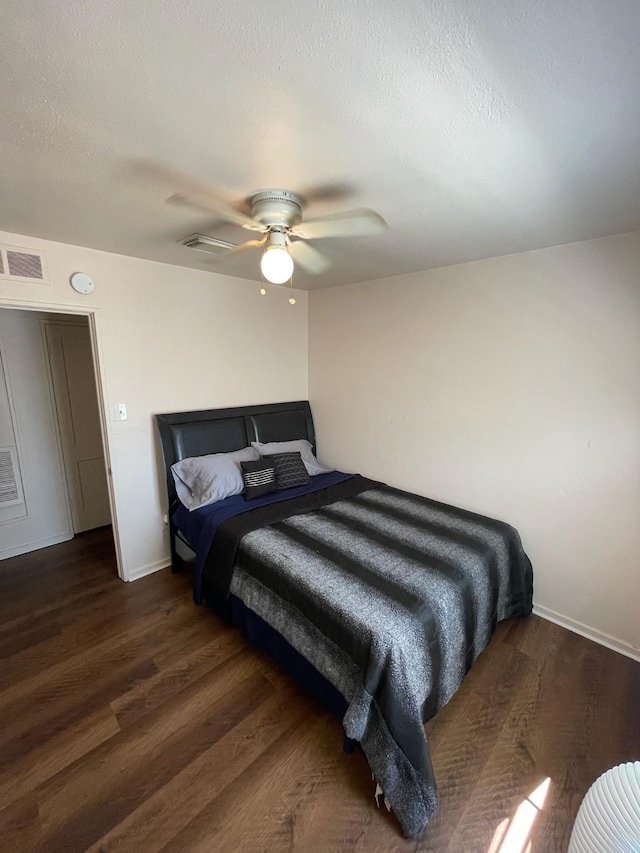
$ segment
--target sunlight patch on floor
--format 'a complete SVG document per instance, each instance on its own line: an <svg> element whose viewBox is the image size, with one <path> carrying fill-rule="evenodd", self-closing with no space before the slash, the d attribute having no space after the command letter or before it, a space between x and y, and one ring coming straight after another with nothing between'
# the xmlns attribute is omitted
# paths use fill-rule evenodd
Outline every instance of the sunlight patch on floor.
<svg viewBox="0 0 640 853"><path fill-rule="evenodd" d="M531 853L531 842L530 838L537 815L542 810L550 785L551 779L547 777L518 807L512 819L505 818L497 828L487 853Z"/></svg>

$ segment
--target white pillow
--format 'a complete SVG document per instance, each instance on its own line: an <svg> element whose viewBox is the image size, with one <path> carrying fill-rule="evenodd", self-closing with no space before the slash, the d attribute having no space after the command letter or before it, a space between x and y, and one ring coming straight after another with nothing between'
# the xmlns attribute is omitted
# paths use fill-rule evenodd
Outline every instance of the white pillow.
<svg viewBox="0 0 640 853"><path fill-rule="evenodd" d="M260 456L257 450L251 447L232 452L185 458L174 464L171 469L179 499L189 511L220 501L230 496L242 493L244 489L244 483L240 463L246 461L258 461Z"/></svg>
<svg viewBox="0 0 640 853"><path fill-rule="evenodd" d="M302 460L309 475L312 476L333 471L334 469L325 467L320 464L312 452L312 446L309 441L301 439L283 442L272 442L268 443L254 442L251 443L252 448L256 448L261 457L282 453L291 452L300 452Z"/></svg>

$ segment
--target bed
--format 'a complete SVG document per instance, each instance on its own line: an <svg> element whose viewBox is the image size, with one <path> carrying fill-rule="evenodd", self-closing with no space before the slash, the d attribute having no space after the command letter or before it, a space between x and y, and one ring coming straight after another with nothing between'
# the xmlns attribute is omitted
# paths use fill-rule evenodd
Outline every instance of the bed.
<svg viewBox="0 0 640 853"><path fill-rule="evenodd" d="M252 444L307 439L315 450L315 431L308 401L157 415L167 481L172 569L179 572L188 558L194 565L194 601L205 602L221 617L242 629L250 641L269 654L342 720L347 744L359 743L378 785L408 838L421 834L437 806L436 785L423 725L452 697L473 662L488 643L498 621L532 613L532 568L516 530L507 524L399 490L358 475L332 471L310 477L312 483L246 501L240 494L190 513L179 501L170 467L184 458L236 451Z"/></svg>

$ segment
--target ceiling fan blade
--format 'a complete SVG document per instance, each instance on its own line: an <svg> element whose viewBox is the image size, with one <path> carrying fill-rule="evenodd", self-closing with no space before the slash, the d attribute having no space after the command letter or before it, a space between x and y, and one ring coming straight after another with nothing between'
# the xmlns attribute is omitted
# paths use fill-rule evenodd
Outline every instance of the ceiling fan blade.
<svg viewBox="0 0 640 853"><path fill-rule="evenodd" d="M294 260L302 269L311 274L320 274L327 271L331 265L331 261L324 255L316 249L308 244L300 240L289 242L289 251Z"/></svg>
<svg viewBox="0 0 640 853"><path fill-rule="evenodd" d="M263 226L248 215L235 209L223 198L217 193L206 186L161 164L142 160L134 163L135 171L147 179L152 179L179 191L168 198L169 202L193 207L210 213L214 213L226 220L249 230L264 231Z"/></svg>
<svg viewBox="0 0 640 853"><path fill-rule="evenodd" d="M306 239L315 239L331 237L341 237L364 236L379 233L387 227L385 220L373 210L364 209L351 211L301 222L293 227L290 232L292 235Z"/></svg>
<svg viewBox="0 0 640 853"><path fill-rule="evenodd" d="M265 233L265 236L261 238L247 241L237 245L228 251L224 253L224 256L230 255L236 253L249 249L257 248L263 246L267 241L268 237Z"/></svg>
<svg viewBox="0 0 640 853"><path fill-rule="evenodd" d="M194 208L215 214L226 221L249 230L263 232L267 230L262 224L231 207L226 202L211 191L204 193L176 193L167 199L168 203Z"/></svg>
<svg viewBox="0 0 640 853"><path fill-rule="evenodd" d="M234 246L229 250L211 255L210 257L202 262L209 263L216 264L223 260L230 255L235 254L250 249L258 248L264 245L267 241L268 238L266 234L264 237L258 239L250 240Z"/></svg>
<svg viewBox="0 0 640 853"><path fill-rule="evenodd" d="M298 193L304 200L306 205L316 204L335 203L344 200L355 193L355 189L354 185L343 181L335 181L302 188Z"/></svg>

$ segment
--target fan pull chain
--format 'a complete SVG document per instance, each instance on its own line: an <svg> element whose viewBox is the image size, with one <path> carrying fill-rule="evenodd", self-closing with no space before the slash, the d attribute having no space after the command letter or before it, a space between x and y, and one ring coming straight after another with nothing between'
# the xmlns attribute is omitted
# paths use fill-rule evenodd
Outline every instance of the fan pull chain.
<svg viewBox="0 0 640 853"><path fill-rule="evenodd" d="M290 292L291 294L288 302L292 305L296 305L296 300L293 294L293 274L289 280L290 288L291 288ZM260 285L259 294L264 297L267 293L264 280Z"/></svg>

